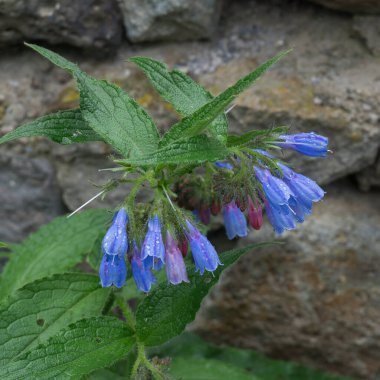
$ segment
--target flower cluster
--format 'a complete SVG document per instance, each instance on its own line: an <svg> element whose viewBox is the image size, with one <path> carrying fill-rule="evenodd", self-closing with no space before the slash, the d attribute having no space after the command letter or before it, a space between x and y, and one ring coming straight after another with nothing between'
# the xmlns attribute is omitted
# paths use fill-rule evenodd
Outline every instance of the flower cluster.
<svg viewBox="0 0 380 380"><path fill-rule="evenodd" d="M269 221L278 235L287 230L295 229L297 223L302 223L312 211L312 204L322 199L325 193L313 180L294 171L282 163L277 161L275 157L267 152L259 149L253 149L251 154L246 156L253 169L253 177L257 184L256 188L248 190L242 194L228 196L223 207L223 218L228 239L247 236L248 232L248 223L254 230L259 230L263 222L263 208L264 208ZM280 136L280 141L276 142L277 147L292 149L302 154L314 157L324 157L327 153L328 139L312 132ZM214 199L208 208L203 203L202 208L197 208L193 211L202 223L209 224L211 212L214 216L221 210L219 201ZM234 161L234 165L229 162L216 162L215 166L231 172L237 167L243 165L242 160L238 158ZM263 158L267 158L276 163L276 169L272 170L264 163ZM185 194L193 202L189 204L189 208L194 207L194 197L187 188ZM260 158L252 157L252 153L257 153ZM247 219L244 213L247 209ZM216 203L219 207L215 208Z"/></svg>
<svg viewBox="0 0 380 380"><path fill-rule="evenodd" d="M277 163L278 169L275 176L259 159L260 166L254 165L255 176L259 183L258 196L254 202L248 194L248 222L256 230L260 229L262 224L262 205L265 206L266 214L276 233L280 234L287 230L295 229L297 223L302 223L307 215L311 214L313 202L317 202L323 198L324 192L317 183L307 177L297 173L282 163ZM280 135L282 141L277 143L279 147L293 149L302 154L314 157L324 157L327 153L328 139L312 132L289 135ZM224 220L227 236L230 239L247 235L247 225L245 217L241 210L236 205L234 200L224 207ZM275 158L264 150L255 149L254 151L265 157L273 159ZM231 170L233 166L222 166Z"/></svg>
<svg viewBox="0 0 380 380"><path fill-rule="evenodd" d="M165 264L167 277L170 283L176 285L182 282L189 282L183 256L186 256L189 242L196 270L203 274L205 270L212 272L221 264L216 250L207 238L187 219L184 228L187 240L178 243L168 228L164 238L159 216L155 215L149 219L147 231L144 241L140 244L134 240L132 242L129 257L131 264L132 274L138 289L145 292L149 292L152 286L157 280L152 271L159 271ZM113 285L117 287L123 286L126 280L127 271L125 259L128 248L127 229L128 216L125 209L121 208L116 214L111 225L102 242L103 257L99 272L102 287L107 287Z"/></svg>
<svg viewBox="0 0 380 380"><path fill-rule="evenodd" d="M126 260L127 252L136 286L142 291L148 292L157 280L153 272L165 267L168 282L175 285L189 281L184 260L189 246L196 269L201 275L206 271L213 272L221 264L217 252L206 236L201 233L192 219L208 224L212 215L217 215L221 210L228 239L248 236L248 223L254 230L259 230L263 222L263 209L276 234L280 234L287 230L295 229L297 223L302 223L312 211L312 205L323 198L324 192L313 180L294 171L266 151L252 148L232 157L228 162L215 162L213 170L222 175L223 188L232 190L218 192L213 175L208 179L201 176L186 177L174 186L172 194L177 202L175 207L167 194L169 203L180 223L169 220L162 225L163 215L167 215L162 205L152 209L146 217L141 229L146 229L145 238L136 239L136 229L131 233L130 248L128 253L128 222L133 213L122 208L116 213L113 221L102 242L103 257L99 271L102 287L112 286L121 287L125 283L127 274ZM312 133L301 133L290 135L281 135L280 140L275 142L278 147L292 149L311 157L324 157L327 153L328 138ZM186 209L193 211L193 218L179 210Z"/></svg>

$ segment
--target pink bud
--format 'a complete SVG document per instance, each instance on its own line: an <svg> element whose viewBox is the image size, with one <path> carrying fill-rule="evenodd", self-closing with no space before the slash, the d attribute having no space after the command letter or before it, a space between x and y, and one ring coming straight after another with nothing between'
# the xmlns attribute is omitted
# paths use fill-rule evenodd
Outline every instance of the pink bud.
<svg viewBox="0 0 380 380"><path fill-rule="evenodd" d="M183 236L180 240L179 244L179 248L181 252L183 257L186 257L188 252L188 242L186 238L184 237Z"/></svg>
<svg viewBox="0 0 380 380"><path fill-rule="evenodd" d="M215 216L219 214L221 210L221 205L219 201L214 199L212 202L211 207L211 214Z"/></svg>
<svg viewBox="0 0 380 380"><path fill-rule="evenodd" d="M248 217L249 223L255 230L259 230L261 228L262 224L262 208L260 204L258 203L253 203L252 198L248 197L249 208L248 209Z"/></svg>
<svg viewBox="0 0 380 380"><path fill-rule="evenodd" d="M210 222L210 210L209 208L205 208L201 207L199 211L199 217L202 223L206 225L208 225Z"/></svg>

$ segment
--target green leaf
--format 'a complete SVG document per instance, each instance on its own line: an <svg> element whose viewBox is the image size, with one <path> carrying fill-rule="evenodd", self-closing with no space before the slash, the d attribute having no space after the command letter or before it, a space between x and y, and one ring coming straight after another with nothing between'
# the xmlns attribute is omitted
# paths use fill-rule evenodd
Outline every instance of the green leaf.
<svg viewBox="0 0 380 380"><path fill-rule="evenodd" d="M276 360L267 357L263 354L249 349L241 349L225 346L216 346L205 341L195 334L186 332L179 336L160 346L149 350L150 356L167 357L173 357L173 363L177 363L177 359L186 360L190 362L201 359L207 359L230 367L243 369L249 373L256 376L261 380L354 380L350 378L332 375L288 361ZM204 372L203 376L207 376L208 372ZM179 375L179 372L169 372ZM183 380L187 378L183 376ZM227 377L232 379L234 377Z"/></svg>
<svg viewBox="0 0 380 380"><path fill-rule="evenodd" d="M160 143L160 146L165 146L172 143L178 139L193 136L203 132L209 127L211 122L242 92L250 86L266 71L279 60L290 51L283 51L260 66L254 71L239 80L232 86L190 115L186 117L172 127L163 137Z"/></svg>
<svg viewBox="0 0 380 380"><path fill-rule="evenodd" d="M171 364L169 373L183 380L219 380L223 378L231 380L260 380L260 379L247 371L231 364L224 363L221 361L209 359L205 359L183 358L174 358Z"/></svg>
<svg viewBox="0 0 380 380"><path fill-rule="evenodd" d="M43 116L19 127L13 131L8 133L0 139L0 144L24 137L45 136L58 143L62 144L81 143L91 141L98 141L102 139L91 129L83 118L80 109L76 109L74 110L70 110L60 111L56 113Z"/></svg>
<svg viewBox="0 0 380 380"><path fill-rule="evenodd" d="M241 135L228 135L227 140L227 146L230 147L241 146L253 141L254 140L258 139L266 141L262 139L267 139L269 143L280 135L285 133L288 131L288 127L278 127L269 129L261 130L253 130L245 133Z"/></svg>
<svg viewBox="0 0 380 380"><path fill-rule="evenodd" d="M68 218L64 216L56 219L52 222L42 227L35 233L31 235L20 245L16 246L4 270L0 279L0 299L12 293L17 289L32 281L58 273L63 273L82 261L84 255L90 251L99 235L99 231L103 231L105 226L111 219L111 214L106 210L98 209L100 210L89 210Z"/></svg>
<svg viewBox="0 0 380 380"><path fill-rule="evenodd" d="M223 159L230 154L225 146L215 138L211 138L204 135L198 135L182 140L175 141L173 144L164 147L158 150L154 154L133 159L120 160L115 161L124 164L147 165L168 164L201 163L208 161L214 161Z"/></svg>
<svg viewBox="0 0 380 380"><path fill-rule="evenodd" d="M97 370L89 375L87 376L89 377L82 379L85 380L108 380L112 379L113 380L124 380L127 378L123 375L121 375L114 372L110 369L104 369L106 368Z"/></svg>
<svg viewBox="0 0 380 380"><path fill-rule="evenodd" d="M36 45L26 44L56 65L71 73L77 81L80 94L80 106L83 117L90 127L106 142L122 154L127 157L141 156L156 151L158 146L159 136L158 130L150 117L140 105L136 102L124 91L116 85L103 80L97 80L81 71L77 66L59 55L49 50Z"/></svg>
<svg viewBox="0 0 380 380"><path fill-rule="evenodd" d="M94 79L88 76L78 78L78 86L81 94L80 103L82 114L91 127L116 149L125 156L134 157L138 157L156 151L158 147L159 136L157 128L150 117L141 106L119 87L111 83Z"/></svg>
<svg viewBox="0 0 380 380"><path fill-rule="evenodd" d="M132 330L124 323L112 317L96 317L82 320L68 327L52 338L46 343L22 355L16 360L0 368L0 378L10 380L28 379L35 380L48 380L52 379L69 380L79 379L82 375L87 374L96 369L108 366L125 356L131 349L135 342Z"/></svg>
<svg viewBox="0 0 380 380"><path fill-rule="evenodd" d="M137 334L140 340L144 342L147 346L152 346L161 344L182 332L187 324L193 320L200 306L202 300L207 294L210 289L218 280L221 273L238 259L243 254L253 249L267 245L269 243L251 244L244 248L221 253L220 258L224 266L219 266L213 274L208 272L201 276L197 273L194 273L194 265L187 267L189 276L190 283L184 283L174 286L166 283L160 284L152 290L140 304L136 312L137 326Z"/></svg>
<svg viewBox="0 0 380 380"><path fill-rule="evenodd" d="M0 242L0 249L3 248L9 248L10 247L7 243L3 242Z"/></svg>
<svg viewBox="0 0 380 380"><path fill-rule="evenodd" d="M163 98L172 105L183 116L189 116L199 108L213 99L213 97L209 92L196 82L189 76L184 73L177 70L169 71L163 63L146 57L133 57L128 60L139 66L149 79L151 83ZM222 141L225 141L228 129L227 117L223 114L216 117L211 124L209 128L212 135L218 138Z"/></svg>
<svg viewBox="0 0 380 380"><path fill-rule="evenodd" d="M110 289L100 288L98 276L79 273L62 274L36 281L17 291L0 306L0 345L2 349L0 353L0 365L4 365L10 361L14 361L18 355L33 348L38 344L44 342L63 328L72 323L84 318L100 314L110 294Z"/></svg>
<svg viewBox="0 0 380 380"><path fill-rule="evenodd" d="M111 367L97 370L86 376L83 380L126 380L130 379L131 373L135 362L137 358L137 350L131 350L126 357L112 365Z"/></svg>

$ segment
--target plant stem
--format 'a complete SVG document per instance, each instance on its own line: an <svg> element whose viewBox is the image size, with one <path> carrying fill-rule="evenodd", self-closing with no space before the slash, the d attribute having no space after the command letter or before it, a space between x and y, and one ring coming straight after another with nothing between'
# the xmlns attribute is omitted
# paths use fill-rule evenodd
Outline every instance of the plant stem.
<svg viewBox="0 0 380 380"><path fill-rule="evenodd" d="M139 341L137 341L137 357L132 369L131 374L131 379L133 380L136 376L139 368L141 364L145 365L146 368L150 371L152 375L155 380L164 380L164 376L159 369L154 366L149 360L146 356L145 351L145 347L143 343Z"/></svg>
<svg viewBox="0 0 380 380"><path fill-rule="evenodd" d="M120 296L116 296L116 302L117 304L120 308L127 322L132 329L135 330L135 327L136 323L134 315L132 311L129 307L125 300Z"/></svg>

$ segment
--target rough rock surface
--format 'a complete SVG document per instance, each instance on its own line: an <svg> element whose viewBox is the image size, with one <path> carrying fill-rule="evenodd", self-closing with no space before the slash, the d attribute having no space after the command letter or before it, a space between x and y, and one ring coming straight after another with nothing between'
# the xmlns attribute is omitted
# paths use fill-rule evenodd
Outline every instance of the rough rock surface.
<svg viewBox="0 0 380 380"><path fill-rule="evenodd" d="M369 52L362 40L352 36L352 16L326 11L308 3L290 1L280 2L239 1L228 4L223 13L217 39L209 42L171 43L130 48L120 48L116 56L101 61L66 49L59 51L96 77L110 79L119 84L147 108L160 128L164 129L178 119L172 108L162 102L138 70L124 61L131 55L144 55L163 60L170 66L186 71L215 93L223 90L234 80L253 69L260 63L280 50L294 45L295 50L278 64L237 101L237 105L229 115L232 130L238 132L254 127L266 128L275 125L290 125L292 131L312 130L329 136L334 154L323 160L310 159L293 154L295 167L324 184L350 174L359 174L375 162L380 146L380 102L378 88L380 84L380 69L376 58ZM60 109L77 106L78 98L74 84L69 75L26 48L21 51L3 52L0 62L0 126L2 134L37 116ZM49 159L55 168L66 207L73 210L98 191L87 179L99 184L103 182L107 172L98 173L97 168L110 166L105 157L112 153L101 144L92 145L90 156L84 159L76 158L70 161L69 156L82 157L87 154L89 148L78 145L69 147L46 143L41 139L29 139L18 145L25 157ZM81 181L76 180L77 176L74 161L80 166ZM8 149L8 145L0 146L0 154ZM369 187L377 183L366 180ZM104 206L112 205L113 197Z"/></svg>
<svg viewBox="0 0 380 380"><path fill-rule="evenodd" d="M379 157L374 165L368 167L356 174L356 178L357 178L359 184L359 188L363 191L368 191L373 187L380 187L380 157Z"/></svg>
<svg viewBox="0 0 380 380"><path fill-rule="evenodd" d="M88 0L74 1L62 0L58 1L28 0L0 0L0 45L18 44L24 41L45 41L52 44L68 44L80 47L91 47L91 48L117 45L121 42L122 30L122 23L119 10L115 0Z"/></svg>
<svg viewBox="0 0 380 380"><path fill-rule="evenodd" d="M61 201L61 194L55 178L55 172L53 167L49 161L43 158L27 158L14 152L10 152L0 155L0 218L1 222L0 241L14 242L18 242L27 235L34 231L41 225L49 222L50 220L59 215L64 211Z"/></svg>
<svg viewBox="0 0 380 380"><path fill-rule="evenodd" d="M293 52L279 63L236 102L236 106L229 114L230 128L237 133L255 127L265 128L275 125L289 125L292 131L315 131L329 136L334 154L325 159L308 159L297 154L290 154L294 167L324 184L349 175L357 178L361 189L367 190L380 185L379 147L380 143L380 68L365 28L358 29L358 18L344 12L334 12L302 0L241 0L226 3L215 39L207 41L121 46L115 56L96 59L80 51L61 46L54 48L95 77L115 81L147 108L162 131L179 118L169 105L161 101L138 70L125 60L132 55L141 55L163 60L171 67L183 70L199 80L215 94L280 50L293 47ZM280 249L252 253L227 275L200 317L198 328L204 332L210 328L210 339L258 348L275 356L297 360L327 369L375 380L379 377L379 268L379 193L361 194L350 186L327 187L327 196L306 224L286 237L287 245ZM32 138L0 146L0 240L18 241L57 214L75 209L99 191L92 183L101 184L109 178L109 172L97 170L112 166L110 149L101 143L82 145L60 146L41 138ZM71 77L28 49L2 49L0 56L0 135L37 116L61 109L77 107L78 95ZM128 190L121 188L103 201L97 200L91 206L115 207ZM36 34L41 41L73 43L68 40L57 40L54 27L47 36ZM268 227L253 236L256 241L274 237ZM215 234L219 251L233 246ZM39 31L31 23L29 36ZM87 39L84 28L78 37ZM94 22L100 33L103 24Z"/></svg>
<svg viewBox="0 0 380 380"><path fill-rule="evenodd" d="M136 42L168 40L193 40L197 39L210 38L213 34L216 28L219 17L221 6L221 0L156 0L141 1L139 0L119 0L120 7L123 11L124 21L129 40Z"/></svg>
<svg viewBox="0 0 380 380"><path fill-rule="evenodd" d="M380 192L373 192L364 197L347 182L327 187L326 199L315 207L315 212L298 230L285 234L285 245L252 252L246 255L232 268L225 273L222 280L203 305L195 324L195 329L214 342L258 349L274 357L292 359L320 368L365 379L380 379L380 345L379 341L380 299L380 285L378 279L380 275ZM254 232L246 239L239 240L239 245L271 238L271 234L266 227L264 233Z"/></svg>
<svg viewBox="0 0 380 380"><path fill-rule="evenodd" d="M380 14L380 4L378 0L308 0L317 3L332 9L346 12L355 13L366 13L370 14L375 13Z"/></svg>
<svg viewBox="0 0 380 380"><path fill-rule="evenodd" d="M364 39L369 50L376 56L380 56L380 16L354 16L354 24L353 26L355 31Z"/></svg>
<svg viewBox="0 0 380 380"><path fill-rule="evenodd" d="M244 15L240 13L240 25L233 22L240 11L239 6L233 5L229 8L228 17L222 21L225 27L231 34L231 45L235 49L243 44L247 34L256 36L256 45L267 51L275 52L290 46L294 46L294 51L241 96L236 101L236 106L230 113L231 130L239 132L255 127L266 128L271 126L286 125L290 126L292 132L313 130L330 138L330 149L335 153L326 160L315 160L293 154L295 166L323 184L352 173L360 171L375 161L380 145L380 95L378 89L380 85L380 66L360 40L352 38L352 17L326 12L322 19L317 17L318 9L294 4L289 12L285 12L285 8L256 4L255 7L245 9ZM219 66L208 73L200 75L201 82L217 93L235 81L243 72L247 73L263 61L260 53L252 49L231 58L228 63ZM276 25L269 33L267 25ZM317 29L319 37L313 36ZM293 32L302 29L302 34Z"/></svg>

